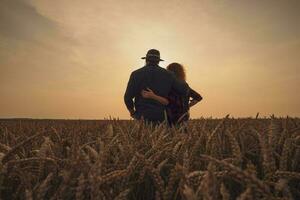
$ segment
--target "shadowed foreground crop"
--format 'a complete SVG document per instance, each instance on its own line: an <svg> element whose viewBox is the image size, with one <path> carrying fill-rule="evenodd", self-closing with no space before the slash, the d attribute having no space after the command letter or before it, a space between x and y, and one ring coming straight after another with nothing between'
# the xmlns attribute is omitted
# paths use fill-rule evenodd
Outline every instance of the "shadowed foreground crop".
<svg viewBox="0 0 300 200"><path fill-rule="evenodd" d="M300 199L300 120L295 118L243 119L224 118L191 120L187 126L174 129L167 129L164 125L154 128L135 121L121 121L117 120L99 121L42 120L0 120L0 187L2 199L225 199L296 199Z"/></svg>

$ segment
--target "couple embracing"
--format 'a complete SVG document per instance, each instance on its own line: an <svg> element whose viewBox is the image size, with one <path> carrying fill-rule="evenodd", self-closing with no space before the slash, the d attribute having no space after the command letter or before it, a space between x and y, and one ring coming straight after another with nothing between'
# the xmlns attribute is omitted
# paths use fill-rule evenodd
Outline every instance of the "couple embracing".
<svg viewBox="0 0 300 200"><path fill-rule="evenodd" d="M189 119L189 108L202 100L202 96L189 87L185 79L185 72L183 66L178 63L171 63L166 69L159 67L159 62L163 61L160 57L160 52L155 49L151 49L147 52L146 57L142 57L145 61L145 66L131 73L124 97L125 104L130 113L131 117L138 120L142 119L153 124L157 124L167 120L170 126L179 124Z"/></svg>

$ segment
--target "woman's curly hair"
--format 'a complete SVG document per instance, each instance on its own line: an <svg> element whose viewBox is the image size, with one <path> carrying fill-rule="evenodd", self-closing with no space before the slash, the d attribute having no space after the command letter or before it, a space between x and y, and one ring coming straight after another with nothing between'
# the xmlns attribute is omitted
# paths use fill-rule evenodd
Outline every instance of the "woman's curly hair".
<svg viewBox="0 0 300 200"><path fill-rule="evenodd" d="M186 79L186 75L185 70L183 66L184 65L182 65L178 63L172 63L167 66L167 70L172 71L178 79L185 81Z"/></svg>

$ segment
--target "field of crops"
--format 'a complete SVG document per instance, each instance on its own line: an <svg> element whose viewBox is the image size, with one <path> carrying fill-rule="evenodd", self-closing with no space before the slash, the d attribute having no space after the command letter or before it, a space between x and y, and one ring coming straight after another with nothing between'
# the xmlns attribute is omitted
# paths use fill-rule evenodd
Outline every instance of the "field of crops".
<svg viewBox="0 0 300 200"><path fill-rule="evenodd" d="M259 199L300 199L300 119L294 118L234 119L227 117L223 119L204 119L192 120L186 125L175 128L168 128L164 124L154 127L135 121L108 120L104 121L64 120L0 120L0 199L142 199L201 199L208 200L221 199L225 200L234 199L244 200Z"/></svg>

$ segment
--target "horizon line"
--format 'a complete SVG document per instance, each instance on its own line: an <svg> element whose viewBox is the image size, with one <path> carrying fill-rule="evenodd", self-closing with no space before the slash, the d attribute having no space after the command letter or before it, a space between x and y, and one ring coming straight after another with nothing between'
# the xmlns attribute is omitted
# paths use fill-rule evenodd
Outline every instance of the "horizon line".
<svg viewBox="0 0 300 200"><path fill-rule="evenodd" d="M22 117L0 117L0 120L71 120L69 121L73 120L92 121L97 121L114 120L118 120L122 121L125 120L130 121L130 120L134 121L134 119L130 118L120 118L116 117L100 118L40 118ZM269 115L259 116L261 115L255 116L247 116L237 117L230 115L229 115L228 119L245 119L249 118L256 119L268 119L273 117L278 118L293 118L295 119L300 118L300 116L288 116L290 115L283 116ZM190 118L189 120L209 119L221 119L226 118L226 115L223 116L225 117L219 117L209 116L205 117L203 116L195 118Z"/></svg>

